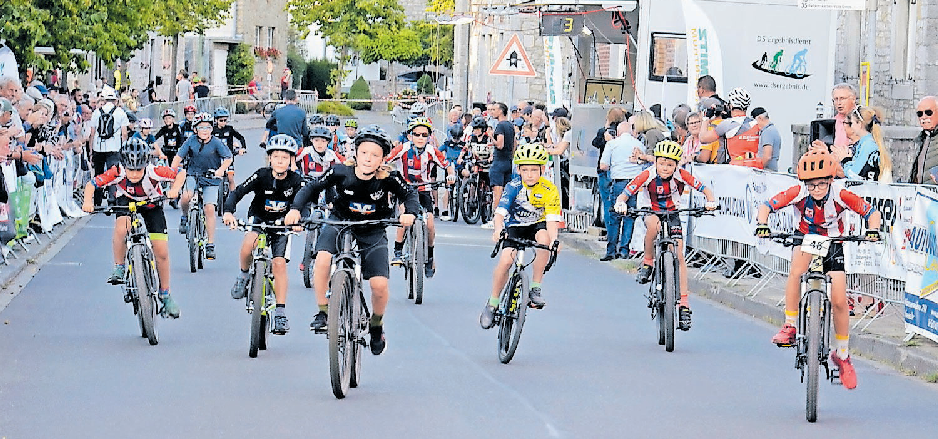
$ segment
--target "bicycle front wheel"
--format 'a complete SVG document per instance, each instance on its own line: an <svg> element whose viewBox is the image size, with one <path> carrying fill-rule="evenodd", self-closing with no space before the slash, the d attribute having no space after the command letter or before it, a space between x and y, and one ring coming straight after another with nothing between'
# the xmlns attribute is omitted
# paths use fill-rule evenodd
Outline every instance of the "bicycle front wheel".
<svg viewBox="0 0 938 439"><path fill-rule="evenodd" d="M822 349L820 344L821 330L821 292L814 291L808 293L807 304L808 309L804 310L808 328L804 334L806 338L806 395L806 419L810 422L815 422L817 418L817 403L819 380L819 369Z"/></svg>
<svg viewBox="0 0 938 439"><path fill-rule="evenodd" d="M423 219L419 219L413 224L414 236L414 247L415 251L413 275L414 279L414 296L415 304L420 305L423 301L425 268L427 260L426 253L426 227Z"/></svg>
<svg viewBox="0 0 938 439"><path fill-rule="evenodd" d="M350 388L356 388L361 382L361 360L362 352L365 346L365 335L368 334L370 316L364 310L362 302L364 300L359 288L352 288L353 292L352 308L353 322L357 322L354 330L355 338L352 344L352 353L351 357L352 361L350 381Z"/></svg>
<svg viewBox="0 0 938 439"><path fill-rule="evenodd" d="M199 267L198 216L194 210L190 210L188 214L188 226L187 237L189 253L189 262L190 272L195 273Z"/></svg>
<svg viewBox="0 0 938 439"><path fill-rule="evenodd" d="M511 278L507 286L507 294L502 294L502 300L508 300L504 307L505 311L499 330L498 354L500 362L507 364L512 360L519 343L527 311L529 298L529 286L527 278L524 274L519 273Z"/></svg>
<svg viewBox="0 0 938 439"><path fill-rule="evenodd" d="M333 393L336 398L341 399L345 397L350 386L353 348L355 341L354 325L358 323L352 320L353 316L351 298L354 293L349 271L339 270L334 273L330 283L331 291L327 324L328 328L327 332L329 343L330 375Z"/></svg>
<svg viewBox="0 0 938 439"><path fill-rule="evenodd" d="M264 301L265 297L265 288L266 284L264 276L266 261L259 260L254 262L254 271L250 290L252 305L251 322L249 340L249 358L256 358L264 336L263 331L267 328L264 323L265 305Z"/></svg>
<svg viewBox="0 0 938 439"><path fill-rule="evenodd" d="M669 252L664 252L662 256L663 275L662 282L663 308L662 319L665 341L664 345L667 352L671 352L674 350L675 334L675 316L677 296L677 277L674 253Z"/></svg>
<svg viewBox="0 0 938 439"><path fill-rule="evenodd" d="M459 191L460 184L460 180L458 178L453 187L448 190L448 210L451 216L451 222L457 222L459 214L459 205L457 196Z"/></svg>
<svg viewBox="0 0 938 439"><path fill-rule="evenodd" d="M477 180L470 178L459 188L459 202L463 215L463 220L468 224L476 224L480 218L480 208L478 194L478 187Z"/></svg>
<svg viewBox="0 0 938 439"><path fill-rule="evenodd" d="M414 299L416 287L415 276L415 264L416 248L415 244L416 238L415 224L405 230L405 245L406 257L404 263L404 271L405 277L408 282L408 294L407 299L410 300Z"/></svg>
<svg viewBox="0 0 938 439"><path fill-rule="evenodd" d="M312 276L313 272L312 267L314 260L313 254L315 250L316 240L317 242L319 227L308 230L307 233L304 247L303 262L303 283L306 288L312 288Z"/></svg>
<svg viewBox="0 0 938 439"><path fill-rule="evenodd" d="M152 282L148 282L146 270L150 268L146 265L150 262L144 257L143 250L139 245L135 245L131 251L131 265L130 270L134 279L136 290L136 299L138 303L138 310L141 326L141 332L146 334L150 345L158 345L158 338L155 326L155 319L157 311L157 306L155 302L155 286Z"/></svg>

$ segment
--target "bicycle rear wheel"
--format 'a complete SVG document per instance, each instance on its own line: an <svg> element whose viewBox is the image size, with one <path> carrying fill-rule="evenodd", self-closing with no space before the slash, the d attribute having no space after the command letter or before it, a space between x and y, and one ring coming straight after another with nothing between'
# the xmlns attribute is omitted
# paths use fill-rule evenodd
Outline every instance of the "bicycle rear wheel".
<svg viewBox="0 0 938 439"><path fill-rule="evenodd" d="M449 207L448 209L451 216L451 222L458 222L459 212L459 205L457 196L459 191L460 184L460 180L457 178L456 182L452 188L448 189L448 201Z"/></svg>
<svg viewBox="0 0 938 439"><path fill-rule="evenodd" d="M463 220L468 224L476 224L480 218L480 214L478 192L478 183L476 177L471 177L459 188L459 202L463 215Z"/></svg>
<svg viewBox="0 0 938 439"><path fill-rule="evenodd" d="M249 358L256 358L261 344L264 337L263 331L266 329L264 324L265 302L264 304L266 280L264 276L266 268L266 261L259 260L254 262L254 271L250 291L253 309L251 315L251 323L249 339Z"/></svg>
<svg viewBox="0 0 938 439"><path fill-rule="evenodd" d="M415 304L419 305L423 303L424 283L424 278L426 262L426 238L425 234L426 230L424 220L418 218L412 226L414 233L414 250L415 248L413 278L414 276L414 296Z"/></svg>
<svg viewBox="0 0 938 439"><path fill-rule="evenodd" d="M408 300L414 299L416 287L415 275L416 239L415 224L405 230L405 244L404 248L406 252L406 259L404 262L404 269L405 277L408 282Z"/></svg>
<svg viewBox="0 0 938 439"><path fill-rule="evenodd" d="M662 318L665 342L664 344L667 352L671 352L674 350L675 326L675 316L677 296L677 282L675 266L675 255L669 251L662 254L663 276L662 280L663 306Z"/></svg>
<svg viewBox="0 0 938 439"><path fill-rule="evenodd" d="M198 216L193 208L187 215L188 227L187 236L189 255L189 262L190 272L195 273L199 267L199 255L198 232Z"/></svg>
<svg viewBox="0 0 938 439"><path fill-rule="evenodd" d="M312 288L312 276L313 272L311 266L314 260L313 254L314 252L319 230L318 227L307 231L304 248L303 261L303 283L306 288Z"/></svg>
<svg viewBox="0 0 938 439"><path fill-rule="evenodd" d="M498 351L500 363L507 364L512 360L519 343L528 306L529 294L528 280L524 274L518 273L508 282L506 293L502 295L502 300L506 300L505 311L499 329L499 347Z"/></svg>
<svg viewBox="0 0 938 439"><path fill-rule="evenodd" d="M349 272L344 270L339 270L334 273L330 284L332 293L329 300L328 327L327 333L329 342L330 374L333 393L337 399L341 399L345 397L350 386L353 348L355 341L355 336L353 327L351 298L354 293Z"/></svg>
<svg viewBox="0 0 938 439"><path fill-rule="evenodd" d="M810 422L815 422L817 418L817 403L819 380L819 371L821 351L820 341L821 331L821 293L817 291L808 292L807 309L803 310L807 323L807 329L804 335L806 339L806 385L806 419Z"/></svg>
<svg viewBox="0 0 938 439"><path fill-rule="evenodd" d="M138 303L138 310L141 326L141 332L146 334L150 345L158 345L158 338L155 326L155 320L157 308L155 301L155 287L151 281L148 281L146 271L150 268L146 265L150 262L144 258L143 250L139 245L135 245L131 251L131 265L130 270L132 274L136 288L136 295Z"/></svg>

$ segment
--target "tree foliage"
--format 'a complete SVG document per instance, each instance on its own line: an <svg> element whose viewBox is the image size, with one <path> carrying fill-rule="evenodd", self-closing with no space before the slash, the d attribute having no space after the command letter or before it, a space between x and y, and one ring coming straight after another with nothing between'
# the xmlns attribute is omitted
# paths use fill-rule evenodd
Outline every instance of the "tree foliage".
<svg viewBox="0 0 938 439"><path fill-rule="evenodd" d="M254 59L250 45L242 43L235 46L229 52L226 63L226 76L228 84L237 85L246 85L253 79L254 65Z"/></svg>
<svg viewBox="0 0 938 439"><path fill-rule="evenodd" d="M348 99L363 100L370 100L372 97L367 81L365 81L363 77L360 76L351 86L348 95ZM372 110L372 102L368 102L350 102L350 107L356 110Z"/></svg>
<svg viewBox="0 0 938 439"><path fill-rule="evenodd" d="M316 89L320 98L331 98L332 96L329 92L330 79L333 71L337 69L338 65L330 61L319 59L321 60L312 60L308 61L302 84L303 89L311 90Z"/></svg>
<svg viewBox="0 0 938 439"><path fill-rule="evenodd" d="M441 14L451 14L455 12L455 0L429 0L428 3L427 11L436 13Z"/></svg>
<svg viewBox="0 0 938 439"><path fill-rule="evenodd" d="M0 4L0 14L3 18L0 28L0 33L21 64L34 66L40 69L61 68L83 71L88 67L83 52L93 52L110 66L117 59L127 59L148 40L147 31L158 31L165 35L173 35L177 32L201 31L224 21L233 0L201 0L197 2L182 0L131 0L111 1L89 0L2 0ZM49 46L55 54L43 56L34 53L36 46Z"/></svg>
<svg viewBox="0 0 938 439"><path fill-rule="evenodd" d="M431 64L438 65L451 66L453 61L454 45L454 25L440 25L434 22L420 21L410 23L419 41L418 43L421 47L420 54L409 62L408 65L415 66L422 66Z"/></svg>
<svg viewBox="0 0 938 439"><path fill-rule="evenodd" d="M426 94L435 94L436 91L433 80L429 75L425 73L421 76L417 82L417 89L419 93Z"/></svg>

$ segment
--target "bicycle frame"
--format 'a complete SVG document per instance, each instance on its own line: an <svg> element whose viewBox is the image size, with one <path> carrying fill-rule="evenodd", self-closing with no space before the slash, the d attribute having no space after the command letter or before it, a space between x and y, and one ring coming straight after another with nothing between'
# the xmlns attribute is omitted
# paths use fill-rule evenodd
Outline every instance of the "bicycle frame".
<svg viewBox="0 0 938 439"><path fill-rule="evenodd" d="M819 302L822 306L820 313L822 321L818 356L821 364L825 367L828 379L832 380L837 378L836 373L829 368L828 361L831 324L831 304L830 297L831 279L829 275L823 271L823 264L824 258L815 254L810 263L808 271L801 276L801 292L799 304L798 328L802 330L796 336L796 366L801 372L803 382L804 378L804 369L808 356L806 338L803 328L808 328L809 303L812 295L821 295Z"/></svg>
<svg viewBox="0 0 938 439"><path fill-rule="evenodd" d="M256 262L263 262L265 267L264 278L268 279L272 285L273 280L271 264L272 256L271 251L267 245L267 233L262 231L258 233L257 243L252 251L252 262L249 269L250 274L249 281L247 285L247 291L251 291L256 273ZM255 307L264 315L270 316L275 306L274 291L265 291L264 296L263 303L259 304L254 304L250 293L245 295L245 303L246 309L249 314L255 312ZM268 318L268 330L273 321Z"/></svg>

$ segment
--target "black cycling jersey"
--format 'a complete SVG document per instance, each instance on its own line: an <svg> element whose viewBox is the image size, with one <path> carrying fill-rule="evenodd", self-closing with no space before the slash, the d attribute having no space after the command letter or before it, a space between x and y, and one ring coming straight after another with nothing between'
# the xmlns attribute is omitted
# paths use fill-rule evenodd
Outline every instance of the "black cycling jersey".
<svg viewBox="0 0 938 439"><path fill-rule="evenodd" d="M336 164L320 177L309 182L296 196L292 208L301 211L312 201L318 200L320 191L335 187L336 197L332 202L332 213L337 219L353 221L379 219L389 219L396 215L396 204L392 204L389 195L393 195L397 200L403 200L405 213L414 214L420 213L416 191L406 183L398 172L392 172L388 177L381 179L374 178L367 180L361 180L355 174L354 168L341 164Z"/></svg>
<svg viewBox="0 0 938 439"><path fill-rule="evenodd" d="M284 179L279 180L274 177L272 168L265 167L258 170L229 193L224 205L224 213L234 213L238 202L246 195L250 193L254 194L247 214L254 217L259 221L272 223L284 217L293 203L294 198L303 186L305 181L302 176L294 171L288 171Z"/></svg>
<svg viewBox="0 0 938 439"><path fill-rule="evenodd" d="M184 141L193 135L194 135L195 129L192 121L186 120L180 125Z"/></svg>
<svg viewBox="0 0 938 439"><path fill-rule="evenodd" d="M224 127L215 127L213 130L213 135L221 140L229 149L233 155L237 155L236 151L234 148L234 142L236 138L239 141L242 149L246 148L245 137L237 131L232 125L227 125Z"/></svg>
<svg viewBox="0 0 938 439"><path fill-rule="evenodd" d="M162 150L165 155L175 155L179 148L181 147L185 140L180 124L173 123L171 126L164 125L158 130L154 137L157 140L164 136L164 140Z"/></svg>

